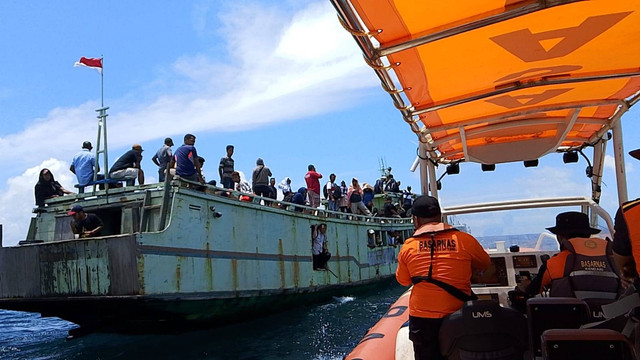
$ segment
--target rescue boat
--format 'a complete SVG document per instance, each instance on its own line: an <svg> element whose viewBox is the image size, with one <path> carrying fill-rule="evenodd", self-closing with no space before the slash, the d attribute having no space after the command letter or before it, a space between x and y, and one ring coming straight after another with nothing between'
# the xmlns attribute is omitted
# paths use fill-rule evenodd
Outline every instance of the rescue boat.
<svg viewBox="0 0 640 360"><path fill-rule="evenodd" d="M419 151L414 168L420 170L422 193L438 197L442 176L459 173L461 167L474 163L485 171L492 171L504 163L523 162L525 167L537 166L541 157L562 156L565 163L577 162L581 155L588 163L586 174L591 187L591 196L530 199L455 206L442 203L444 216L501 211L553 207L571 207L590 215L591 226L603 225L603 238L614 233L611 215L599 206L607 145L612 139L619 205L628 200L625 172L622 125L623 115L640 100L640 30L640 3L636 1L482 1L444 2L332 0L341 24L352 36L401 115L401 119L419 139ZM501 306L478 303L484 310L476 312L470 302L450 319L472 316L468 324L478 323L496 311L508 318L513 315L508 295L525 275L533 277L544 260L559 250L540 247L543 239L554 235L542 232L535 248L517 252L507 251L503 242L488 250L493 266L483 277L472 279L472 288L479 298ZM346 358L351 359L413 359L413 350L406 331L408 293L404 293ZM627 358L632 351L622 335L612 330L587 329L564 333L553 332L541 337L532 335L535 319L529 314L529 345L523 356L519 329L512 330L512 351L521 355L503 358L553 358L571 342L604 340L609 353L600 358ZM582 308L571 299L551 305L553 309ZM540 309L554 298L531 301ZM441 177L435 176L438 165L447 168ZM555 316L570 322L568 313ZM487 340L479 332L476 337Z"/></svg>

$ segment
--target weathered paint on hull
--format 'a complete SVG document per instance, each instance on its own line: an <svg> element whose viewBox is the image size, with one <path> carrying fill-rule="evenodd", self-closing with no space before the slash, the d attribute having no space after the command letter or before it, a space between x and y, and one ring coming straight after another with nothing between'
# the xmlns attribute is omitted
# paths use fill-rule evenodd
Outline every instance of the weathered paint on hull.
<svg viewBox="0 0 640 360"><path fill-rule="evenodd" d="M373 229L383 236L389 228L411 230L411 223L395 224L348 220L335 217L308 215L191 190L176 185L173 189L167 226L159 231L148 231L161 222L158 203L162 198L162 191L147 192L147 214L136 217L136 207L144 193L123 192L117 199L122 205L119 219L109 219L113 223L121 224L122 232L129 227L134 230L138 220L143 231L92 239L53 241L70 236L64 232L68 221L64 214L66 203L38 216L39 227L35 236L45 243L0 249L0 308L40 312L47 316L58 316L82 325L106 329L125 323L176 322L212 323L229 321L262 314L312 300L324 299L355 286L370 285L393 276L398 248L388 246L368 248L367 230ZM313 271L312 266L310 224L327 223L328 247L333 254L328 265L331 271ZM85 201L85 208L100 211L108 203L113 213L112 197Z"/></svg>

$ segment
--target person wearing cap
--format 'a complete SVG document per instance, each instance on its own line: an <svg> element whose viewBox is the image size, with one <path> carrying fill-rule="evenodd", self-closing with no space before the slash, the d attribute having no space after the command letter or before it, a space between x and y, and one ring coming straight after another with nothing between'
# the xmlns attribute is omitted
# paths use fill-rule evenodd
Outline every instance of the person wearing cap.
<svg viewBox="0 0 640 360"><path fill-rule="evenodd" d="M144 185L144 174L141 167L142 153L144 150L140 144L134 144L131 149L124 154L117 160L109 171L109 176L111 179L122 180L126 180L128 186L133 186L137 177L139 185Z"/></svg>
<svg viewBox="0 0 640 360"><path fill-rule="evenodd" d="M322 174L318 173L313 165L308 165L308 171L304 177L308 190L308 195L310 204L309 207L317 208L320 204L320 193L321 189L319 179L322 178Z"/></svg>
<svg viewBox="0 0 640 360"><path fill-rule="evenodd" d="M83 207L79 205L74 205L68 213L73 219L70 224L71 229L74 234L78 234L80 238L96 237L100 235L104 226L102 220L94 214L90 213L85 213Z"/></svg>
<svg viewBox="0 0 640 360"><path fill-rule="evenodd" d="M252 186L253 192L257 195L265 197L269 197L271 192L269 188L269 178L272 174L269 168L265 166L262 158L258 158L256 161L256 166L253 171L252 176ZM267 205L271 205L268 201Z"/></svg>
<svg viewBox="0 0 640 360"><path fill-rule="evenodd" d="M163 145L152 158L152 161L159 167L158 172L159 178L158 176L159 182L164 182L167 169L167 165L170 163L172 156L172 150L171 148L174 144L172 138L166 137Z"/></svg>
<svg viewBox="0 0 640 360"><path fill-rule="evenodd" d="M531 281L525 278L517 288L531 296L541 293L546 287L550 288L549 295L553 297L575 297L586 301L590 306L592 313L598 315L600 305L613 301L617 298L620 288L620 284L612 254L611 243L607 240L590 237L601 231L590 226L588 216L581 212L566 212L556 215L556 225L546 229L555 234L561 251L541 265L538 271L538 275Z"/></svg>
<svg viewBox="0 0 640 360"><path fill-rule="evenodd" d="M79 187L83 187L94 180L94 171L99 173L100 167L95 161L95 155L91 152L92 148L92 144L88 141L84 141L82 145L82 150L74 155L69 170L76 175ZM101 174L97 179L104 178Z"/></svg>
<svg viewBox="0 0 640 360"><path fill-rule="evenodd" d="M234 189L234 182L232 178L232 175L234 171L234 159L231 158L234 152L234 145L226 145L226 156L221 158L219 166L219 170L220 180L223 187L229 189Z"/></svg>
<svg viewBox="0 0 640 360"><path fill-rule="evenodd" d="M623 286L627 287L631 284L638 280L638 275L640 272L640 198L623 203L617 211L615 217L615 223L613 241L614 258L620 273ZM640 148L628 153L634 158L640 160ZM636 285L636 289L640 288Z"/></svg>
<svg viewBox="0 0 640 360"><path fill-rule="evenodd" d="M442 222L442 215L438 200L433 197L425 195L417 198L412 205L413 222L416 229L412 237L406 240L398 255L398 266L396 272L396 281L405 286L414 285L409 302L409 337L413 344L415 359L445 359L441 356L438 340L439 330L444 317L460 309L465 301L473 299L470 280L473 272L485 270L490 266L490 257L474 237Z"/></svg>
<svg viewBox="0 0 640 360"><path fill-rule="evenodd" d="M196 148L194 146L196 139L195 135L191 134L186 134L183 139L184 143L176 151L174 156L172 157L170 166L176 168L175 174L186 180L196 181L204 184L204 180L202 176L202 165L199 159Z"/></svg>

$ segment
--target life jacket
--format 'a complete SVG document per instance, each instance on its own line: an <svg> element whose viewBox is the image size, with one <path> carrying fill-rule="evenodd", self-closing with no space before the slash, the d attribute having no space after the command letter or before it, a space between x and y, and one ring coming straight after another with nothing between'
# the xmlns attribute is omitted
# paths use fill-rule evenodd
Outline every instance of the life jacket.
<svg viewBox="0 0 640 360"><path fill-rule="evenodd" d="M617 300L622 291L618 274L613 262L612 249L612 242L596 238L574 238L564 243L565 248L569 253L565 260L563 276L552 280L550 284L550 297L574 297L585 301L589 306L592 320L602 320L604 316L599 307ZM548 269L553 273L553 269Z"/></svg>
<svg viewBox="0 0 640 360"><path fill-rule="evenodd" d="M622 213L626 223L628 231L628 234L632 250L632 254L636 264L636 270L640 275L640 205L640 198L622 205Z"/></svg>
<svg viewBox="0 0 640 360"><path fill-rule="evenodd" d="M472 291L471 294L467 294L461 290L452 285L436 279L432 277L434 260L435 242L435 234L451 231L458 231L454 228L450 228L442 230L425 233L415 237L430 237L431 241L429 242L430 252L430 262L428 274L427 276L412 276L410 281L415 285L423 281L437 286L456 298L464 302L472 300L477 300L478 298Z"/></svg>

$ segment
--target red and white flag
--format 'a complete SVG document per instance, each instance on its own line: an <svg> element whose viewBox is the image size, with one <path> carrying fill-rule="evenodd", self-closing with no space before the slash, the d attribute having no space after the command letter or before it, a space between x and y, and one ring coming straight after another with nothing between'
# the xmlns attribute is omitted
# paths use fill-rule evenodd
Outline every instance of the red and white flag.
<svg viewBox="0 0 640 360"><path fill-rule="evenodd" d="M100 58L91 58L81 57L80 61L75 62L74 67L79 67L81 66L91 68L99 72L100 73L102 73L102 59Z"/></svg>

